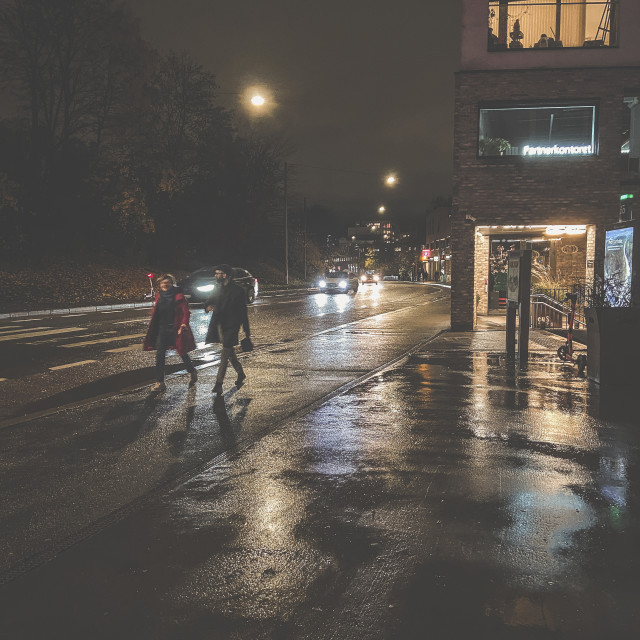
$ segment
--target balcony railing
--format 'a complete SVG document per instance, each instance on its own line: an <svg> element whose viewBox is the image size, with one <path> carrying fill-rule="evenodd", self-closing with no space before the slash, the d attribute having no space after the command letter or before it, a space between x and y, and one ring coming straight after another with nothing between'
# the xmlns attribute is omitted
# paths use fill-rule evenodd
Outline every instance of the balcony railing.
<svg viewBox="0 0 640 640"><path fill-rule="evenodd" d="M489 21L488 50L493 51L504 51L528 49L547 49L587 47L614 47L618 45L619 0L596 1L590 0L581 1L569 0L489 0Z"/></svg>

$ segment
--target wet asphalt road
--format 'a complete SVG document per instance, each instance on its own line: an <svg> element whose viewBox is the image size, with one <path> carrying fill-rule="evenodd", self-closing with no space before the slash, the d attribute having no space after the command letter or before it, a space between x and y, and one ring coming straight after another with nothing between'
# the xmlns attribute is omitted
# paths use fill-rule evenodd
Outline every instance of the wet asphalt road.
<svg viewBox="0 0 640 640"><path fill-rule="evenodd" d="M150 308L128 308L71 314L0 319L0 427L9 420L137 387L154 381L154 354L141 351L141 344L147 328ZM292 342L305 341L334 328L422 304L425 300L448 296L448 292L439 288L397 283L386 283L378 285L361 286L357 296L345 294L332 296L304 291L285 294L266 292L248 309L254 343L258 349L287 348ZM198 367L217 365L218 349L204 344L209 317L198 305L193 305L191 323L198 349L191 354ZM182 367L179 357L168 359L168 371L180 371Z"/></svg>
<svg viewBox="0 0 640 640"><path fill-rule="evenodd" d="M175 478L75 535L58 554L0 586L3 636L10 638L334 639L491 638L636 638L640 628L639 535L639 428L636 405L618 412L569 366L556 361L554 340L534 333L529 368L521 372L503 358L504 335L500 330L443 334L395 365L370 374L288 418L284 411L273 429L245 438L249 416L267 392L261 381L250 397L244 389L215 405L182 401L189 393L172 382L169 396L137 420L146 426L120 450L120 458L138 445L143 450L151 433L162 434L173 444L175 459L217 438L224 449L196 470ZM388 335L415 328L401 311L395 325L384 325ZM142 404L125 395L118 399L119 414L127 415ZM282 354L289 372L297 370L290 352ZM357 332L382 328L369 319ZM149 459L143 475L153 470L160 460ZM283 388L281 405L296 396ZM343 330L331 342L351 339Z"/></svg>
<svg viewBox="0 0 640 640"><path fill-rule="evenodd" d="M111 380L151 371L146 384L67 407L0 423L0 470L3 478L0 547L0 569L12 576L51 557L98 527L117 510L131 509L151 491L190 474L240 441L250 442L362 376L391 361L448 325L448 291L431 287L402 285L365 288L355 296L303 295L251 307L255 351L243 357L249 380L241 391L234 390L232 371L225 386L228 416L213 411L211 391L217 367L218 347L198 351L199 382L188 389L184 373L167 378L168 391L160 396L149 393L154 371L148 365L155 355L136 351L101 356L94 350L105 343L86 345L89 351L75 354L84 364L90 354L96 362L43 375L45 379L55 378L58 384L74 385L80 369L95 377L105 367L113 371L134 360L144 367L112 375ZM206 332L206 317L195 312L193 326L197 335ZM24 395L36 385L37 375L22 381ZM73 387L50 398L72 397L78 390ZM80 390L99 388L105 381L98 379ZM87 319L92 332L101 320ZM234 419L235 429L222 428ZM2 398L10 403L16 397L7 395Z"/></svg>

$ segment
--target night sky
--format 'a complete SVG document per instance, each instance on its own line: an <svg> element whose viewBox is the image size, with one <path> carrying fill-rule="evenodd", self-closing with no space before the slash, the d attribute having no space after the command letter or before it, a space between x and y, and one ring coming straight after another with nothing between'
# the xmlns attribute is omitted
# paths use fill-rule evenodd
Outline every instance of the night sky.
<svg viewBox="0 0 640 640"><path fill-rule="evenodd" d="M375 218L378 205L384 202L391 218L401 223L423 218L424 211L435 196L449 197L452 171L453 75L459 63L460 0L400 0L392 3L379 0L268 0L129 0L135 16L140 17L142 36L160 51L188 52L216 77L221 94L240 92L252 84L268 85L278 106L260 120L252 119L253 125L284 134L292 149L288 160L292 164L291 197L294 208L306 196L308 205L325 205L349 218L363 221ZM392 170L398 173L399 184L392 192L382 186L382 175ZM236 96L220 95L221 102L231 107Z"/></svg>

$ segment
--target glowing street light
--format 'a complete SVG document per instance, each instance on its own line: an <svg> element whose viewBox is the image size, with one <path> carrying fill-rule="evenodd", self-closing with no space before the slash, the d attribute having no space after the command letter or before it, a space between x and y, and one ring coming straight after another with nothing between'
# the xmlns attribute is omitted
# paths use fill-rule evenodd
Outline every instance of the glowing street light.
<svg viewBox="0 0 640 640"><path fill-rule="evenodd" d="M381 214L385 213L386 209L385 206L381 205L378 209L378 213Z"/></svg>
<svg viewBox="0 0 640 640"><path fill-rule="evenodd" d="M397 183L397 176L394 174L390 174L385 177L385 183L386 185L391 187L396 185Z"/></svg>
<svg viewBox="0 0 640 640"><path fill-rule="evenodd" d="M251 110L255 108L255 114L258 114L265 109L274 107L273 102L269 91L264 87L253 86L245 89L239 92L215 92L221 96L235 96L241 99L237 102L245 109Z"/></svg>

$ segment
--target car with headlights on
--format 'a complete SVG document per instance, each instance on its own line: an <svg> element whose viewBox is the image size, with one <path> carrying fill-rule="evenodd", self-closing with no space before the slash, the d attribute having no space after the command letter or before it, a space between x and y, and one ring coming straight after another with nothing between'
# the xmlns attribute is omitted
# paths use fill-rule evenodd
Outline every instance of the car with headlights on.
<svg viewBox="0 0 640 640"><path fill-rule="evenodd" d="M329 270L318 280L318 287L321 292L328 293L347 293L352 290L354 294L358 291L359 282L358 278L354 273L343 271L335 271Z"/></svg>
<svg viewBox="0 0 640 640"><path fill-rule="evenodd" d="M181 289L187 300L191 303L205 303L211 295L215 287L220 286L215 277L216 266L206 266L195 271L178 283L178 287ZM232 270L233 281L245 290L247 303L252 303L258 295L258 279L246 270L238 267L233 267Z"/></svg>
<svg viewBox="0 0 640 640"><path fill-rule="evenodd" d="M364 272L360 277L360 282L363 284L375 284L377 285L380 279L379 275L372 272Z"/></svg>

